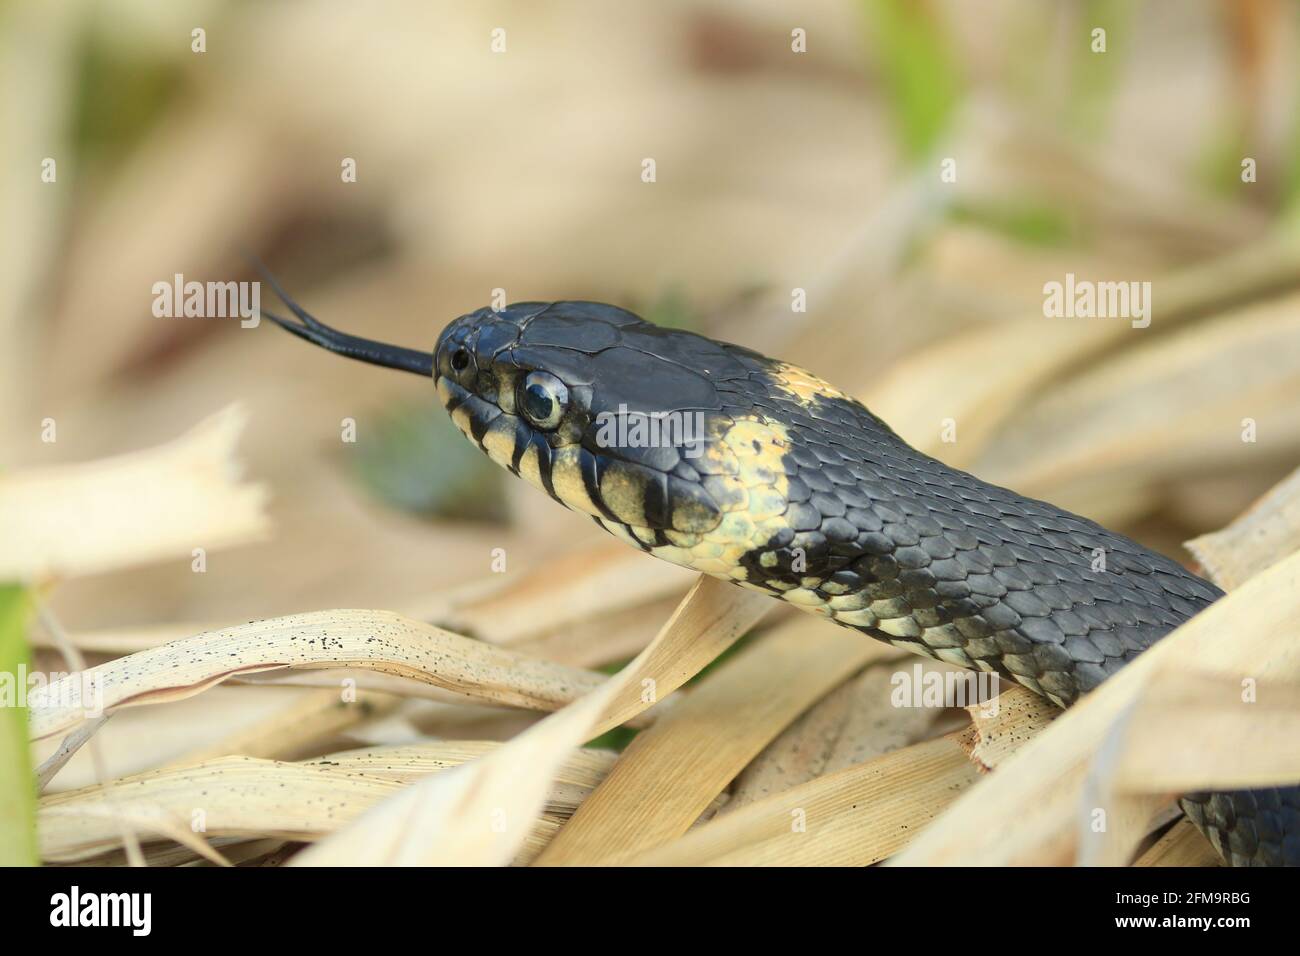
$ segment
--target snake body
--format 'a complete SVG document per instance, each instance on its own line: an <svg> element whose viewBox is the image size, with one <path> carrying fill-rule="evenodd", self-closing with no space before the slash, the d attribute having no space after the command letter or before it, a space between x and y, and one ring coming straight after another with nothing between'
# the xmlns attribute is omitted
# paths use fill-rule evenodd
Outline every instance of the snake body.
<svg viewBox="0 0 1300 956"><path fill-rule="evenodd" d="M630 312L597 302L520 302L499 311L483 309L453 320L440 335L430 363L438 394L456 426L496 462L648 554L763 592L845 627L956 666L997 673L1066 708L1223 593L1173 561L1084 518L986 482L917 451L859 402L804 370L738 346L647 322ZM1181 806L1227 861L1236 865L1300 864L1300 787L1186 795ZM308 339L335 333L295 308L309 328L280 323ZM422 363L381 362L429 374L427 352Z"/></svg>

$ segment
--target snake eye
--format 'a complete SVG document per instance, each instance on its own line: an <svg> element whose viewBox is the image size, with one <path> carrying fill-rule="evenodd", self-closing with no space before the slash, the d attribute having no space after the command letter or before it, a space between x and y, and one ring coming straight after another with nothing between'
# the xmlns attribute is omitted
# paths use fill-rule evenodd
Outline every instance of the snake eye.
<svg viewBox="0 0 1300 956"><path fill-rule="evenodd" d="M463 371L469 364L469 355L466 349L462 348L458 348L453 353L451 357L451 365L454 371Z"/></svg>
<svg viewBox="0 0 1300 956"><path fill-rule="evenodd" d="M517 404L525 417L536 427L544 429L552 429L557 426L568 403L568 388L554 376L545 372L535 371L528 374L520 385Z"/></svg>

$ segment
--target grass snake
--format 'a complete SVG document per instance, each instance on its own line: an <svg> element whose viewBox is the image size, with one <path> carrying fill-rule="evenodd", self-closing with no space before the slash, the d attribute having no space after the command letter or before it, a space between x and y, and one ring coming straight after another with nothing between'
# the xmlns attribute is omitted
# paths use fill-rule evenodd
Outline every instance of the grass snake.
<svg viewBox="0 0 1300 956"><path fill-rule="evenodd" d="M843 626L946 663L995 673L1067 707L1223 593L1179 564L1075 514L988 483L917 451L859 402L799 368L692 332L658 327L621 308L589 301L527 302L465 314L445 327L432 354L346 335L318 322L270 281L300 322L262 314L304 339L352 358L433 377L440 400L459 429L497 463L643 552L763 592ZM1226 860L1235 865L1300 865L1300 786L1185 795L1180 806Z"/></svg>

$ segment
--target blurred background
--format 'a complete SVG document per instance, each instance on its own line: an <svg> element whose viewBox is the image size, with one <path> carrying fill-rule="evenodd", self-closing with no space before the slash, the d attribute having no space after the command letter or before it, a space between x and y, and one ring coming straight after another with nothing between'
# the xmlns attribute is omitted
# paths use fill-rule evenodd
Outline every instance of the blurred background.
<svg viewBox="0 0 1300 956"><path fill-rule="evenodd" d="M1283 0L988 0L889 0L592 2L110 2L0 4L0 97L4 98L3 253L0 257L0 466L17 469L98 458L162 443L236 400L250 413L241 453L248 477L269 487L273 533L266 541L210 556L206 574L192 574L189 558L64 583L51 602L73 634L126 634L118 649L269 615L331 607L388 608L426 617L445 593L489 577L492 548L505 548L513 575L601 546L598 529L497 470L446 423L427 381L330 357L270 327L242 328L236 319L155 318L154 282L257 279L243 250L262 258L300 302L326 322L368 337L428 349L446 322L493 299L596 298L791 360L858 395L918 447L989 479L1082 512L1181 558L1179 541L1224 524L1295 465L1300 449L1300 145L1297 5ZM1043 284L1065 278L1153 282L1153 323L1043 317ZM617 647L555 654L591 667L622 658L651 635L666 611ZM41 442L43 419L57 421L58 442ZM340 439L346 418L356 420L356 442ZM807 311L791 310L794 289L805 290ZM665 610L691 580L681 571Z"/></svg>

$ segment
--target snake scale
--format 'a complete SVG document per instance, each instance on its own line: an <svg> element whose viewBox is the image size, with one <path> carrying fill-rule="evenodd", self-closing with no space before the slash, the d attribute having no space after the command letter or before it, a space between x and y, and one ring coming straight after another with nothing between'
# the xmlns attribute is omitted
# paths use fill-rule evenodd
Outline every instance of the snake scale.
<svg viewBox="0 0 1300 956"><path fill-rule="evenodd" d="M1177 563L1082 517L980 480L913 449L862 404L798 367L686 331L658 327L623 309L590 301L528 302L461 315L444 329L432 354L349 336L318 322L274 286L301 323L262 314L303 339L366 362L433 376L438 395L456 426L493 460L638 549L662 559L764 592L835 623L950 664L997 673L1066 708L1164 636L1223 594ZM1183 796L1181 806L1226 861L1236 865L1300 865L1300 786Z"/></svg>

